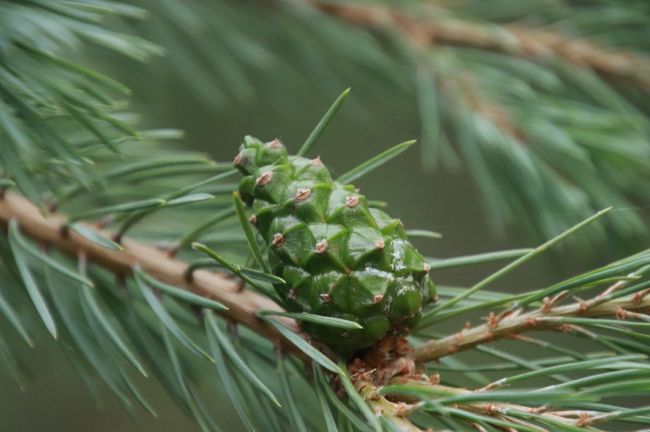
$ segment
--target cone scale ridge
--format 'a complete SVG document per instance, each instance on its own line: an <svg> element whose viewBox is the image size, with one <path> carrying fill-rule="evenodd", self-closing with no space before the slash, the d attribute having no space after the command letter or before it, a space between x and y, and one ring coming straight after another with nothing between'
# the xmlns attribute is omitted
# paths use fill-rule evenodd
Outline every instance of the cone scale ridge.
<svg viewBox="0 0 650 432"><path fill-rule="evenodd" d="M275 288L289 311L304 312L356 321L364 328L360 330L345 330L304 322L302 327L316 339L342 354L346 355L370 346L388 334L404 334L417 323L423 308L436 298L436 289L428 274L429 268L422 256L407 239L402 223L383 212L368 206L366 198L352 186L335 182L319 157L312 159L288 155L285 147L278 139L265 143L247 136L233 163L244 176L239 187L240 195L251 211L250 219L268 246L268 259L274 273L285 280L287 284L276 284Z"/></svg>

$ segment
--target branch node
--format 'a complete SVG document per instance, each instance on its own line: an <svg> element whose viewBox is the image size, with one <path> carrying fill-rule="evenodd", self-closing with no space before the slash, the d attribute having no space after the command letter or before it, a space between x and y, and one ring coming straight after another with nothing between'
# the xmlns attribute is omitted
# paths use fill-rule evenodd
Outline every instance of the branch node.
<svg viewBox="0 0 650 432"><path fill-rule="evenodd" d="M538 323L537 322L537 318L532 316L526 319L526 325L530 327L536 327Z"/></svg>
<svg viewBox="0 0 650 432"><path fill-rule="evenodd" d="M528 410L529 413L534 414L541 414L547 411L548 409L548 405L541 405L543 406L535 407L530 407Z"/></svg>
<svg viewBox="0 0 650 432"><path fill-rule="evenodd" d="M246 282L242 279L240 279L237 283L237 292L240 293L244 291L246 287Z"/></svg>
<svg viewBox="0 0 650 432"><path fill-rule="evenodd" d="M197 269L190 267L192 266L188 266L186 270L184 272L183 276L186 282L191 283L193 282L193 277L194 271Z"/></svg>
<svg viewBox="0 0 650 432"><path fill-rule="evenodd" d="M166 253L169 258L173 258L177 255L180 250L180 245L176 245L169 248Z"/></svg>
<svg viewBox="0 0 650 432"><path fill-rule="evenodd" d="M588 426L591 421L591 417L588 413L584 412L579 413L579 418L576 422L576 426L581 427Z"/></svg>
<svg viewBox="0 0 650 432"><path fill-rule="evenodd" d="M105 228L112 223L114 219L113 215L107 215L99 220L94 224L97 229L103 229Z"/></svg>
<svg viewBox="0 0 650 432"><path fill-rule="evenodd" d="M122 241L122 237L121 233L117 233L112 236L112 240L116 243L121 245Z"/></svg>
<svg viewBox="0 0 650 432"><path fill-rule="evenodd" d="M579 300L578 305L578 314L582 316L586 315L589 306L586 301L582 300Z"/></svg>
<svg viewBox="0 0 650 432"><path fill-rule="evenodd" d="M643 290L636 293L632 299L633 303L637 305L640 304L647 295L650 294L650 288Z"/></svg>
<svg viewBox="0 0 650 432"><path fill-rule="evenodd" d="M58 200L54 199L47 204L47 208L48 212L53 213L57 211L59 207L59 203Z"/></svg>
<svg viewBox="0 0 650 432"><path fill-rule="evenodd" d="M492 330L497 327L500 321L500 317L497 317L494 312L490 312L487 318L487 326L489 330Z"/></svg>
<svg viewBox="0 0 650 432"><path fill-rule="evenodd" d="M494 403L489 403L485 405L485 411L487 415L494 415L499 413L499 412L496 408Z"/></svg>

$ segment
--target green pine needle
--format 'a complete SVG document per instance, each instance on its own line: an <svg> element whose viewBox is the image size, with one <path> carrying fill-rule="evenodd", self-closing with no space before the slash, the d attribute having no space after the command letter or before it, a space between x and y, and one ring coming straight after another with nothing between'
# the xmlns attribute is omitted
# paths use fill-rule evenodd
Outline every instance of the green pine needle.
<svg viewBox="0 0 650 432"><path fill-rule="evenodd" d="M236 351L234 347L220 329L212 312L205 310L203 316L206 321L207 331L211 331L216 338L220 346L231 361L242 374L242 375L248 379L250 383L270 399L274 403L281 408L281 405L279 401L267 387L248 366Z"/></svg>
<svg viewBox="0 0 650 432"><path fill-rule="evenodd" d="M246 214L243 203L238 192L233 192L233 199L236 212L241 226L245 234L248 245L259 266L267 273L269 273L269 269L262 255L255 234L252 229L251 225Z"/></svg>
<svg viewBox="0 0 650 432"><path fill-rule="evenodd" d="M337 180L337 182L344 183L350 183L360 178L375 169L383 165L399 155L416 143L416 140L411 140L399 144L375 156L340 176Z"/></svg>
<svg viewBox="0 0 650 432"><path fill-rule="evenodd" d="M303 144L296 154L299 156L305 156L324 132L329 124L347 99L352 89L348 88L342 92L330 107Z"/></svg>
<svg viewBox="0 0 650 432"><path fill-rule="evenodd" d="M214 360L187 335L175 321L160 300L142 278L135 277L135 280L138 287L144 298L151 309L159 319L161 324L183 345L191 352L196 355L204 357L213 362Z"/></svg>
<svg viewBox="0 0 650 432"><path fill-rule="evenodd" d="M314 361L329 371L336 373L340 373L340 368L335 363L297 334L295 333L275 319L266 317L263 315L259 314L257 315L274 328L285 338L297 348Z"/></svg>
<svg viewBox="0 0 650 432"><path fill-rule="evenodd" d="M300 321L304 321L325 326L327 327L338 328L353 330L363 329L363 326L356 322L344 319L319 315L302 312L287 312L267 311L263 310L258 312L259 315L268 316L285 316Z"/></svg>
<svg viewBox="0 0 650 432"><path fill-rule="evenodd" d="M446 302L435 307L431 310L427 312L426 316L433 316L437 312L451 307L463 300L470 297L476 292L525 263L539 254L547 250L556 244L565 239L577 231L594 222L602 217L611 210L611 207L600 211L571 228L567 230L520 257L491 275L483 279L463 293L451 299Z"/></svg>

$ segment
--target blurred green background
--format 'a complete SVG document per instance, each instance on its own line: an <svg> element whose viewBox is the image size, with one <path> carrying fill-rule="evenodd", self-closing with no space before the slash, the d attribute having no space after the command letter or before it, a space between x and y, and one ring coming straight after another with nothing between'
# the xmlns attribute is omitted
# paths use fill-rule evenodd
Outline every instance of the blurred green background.
<svg viewBox="0 0 650 432"><path fill-rule="evenodd" d="M279 138L291 149L297 149L338 93L348 86L352 87L352 95L314 151L335 171L344 172L361 161L397 143L420 136L421 128L410 78L401 83L382 84L380 80L369 81L367 70L355 70L348 57L334 50L319 50L320 61L330 65L334 80L326 86L319 86L316 78L296 83L297 88L283 97L265 75L273 76L278 72L249 65L246 71L255 84L246 98L233 97L218 103L210 103L209 98L200 98L174 71L174 60L169 57L155 58L146 65L96 50L85 55L87 60L133 88L132 110L142 115L144 127L176 127L186 132L181 145L206 152L219 161L231 160L242 137L249 133L264 140ZM533 246L532 240L511 234L498 238L492 235L480 206L479 191L466 170L423 172L419 149L412 149L388 165L377 170L360 181L359 186L368 197L389 202L389 212L401 218L407 227L429 229L443 233L444 237L438 240L418 240L417 244L425 255L439 257L450 257L516 247ZM98 410L82 383L69 366L60 348L41 332L37 349L24 358L31 358L28 373L33 379L23 393L4 373L0 373L0 416L7 431L98 431L137 430L136 425L108 392L103 393L105 405ZM498 289L505 291L523 291L556 281L572 272L601 261L597 255L590 260L574 259L574 254L561 252L540 258L499 283ZM140 419L142 430L161 431L195 430L192 422L185 418L153 379L144 389L160 415L157 420L144 416ZM441 283L460 286L471 284L497 266L485 265L459 271L450 270L434 274L434 279ZM275 43L267 47L278 60L269 68L300 69L305 63L291 50L283 51L281 44ZM221 416L232 419L230 430L239 430L238 422L225 399ZM282 39L283 28L276 25L274 40ZM157 13L150 20L162 19ZM397 87L406 87L406 91L397 91Z"/></svg>

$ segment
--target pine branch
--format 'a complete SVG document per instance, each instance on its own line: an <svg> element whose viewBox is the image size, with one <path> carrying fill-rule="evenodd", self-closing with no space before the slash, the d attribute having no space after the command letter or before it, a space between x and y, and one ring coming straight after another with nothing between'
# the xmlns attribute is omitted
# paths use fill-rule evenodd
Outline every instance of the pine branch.
<svg viewBox="0 0 650 432"><path fill-rule="evenodd" d="M0 224L17 226L38 243L51 246L74 256L84 257L122 277L134 275L137 282L140 272L133 270L137 265L142 268L141 274L218 301L231 308L223 314L227 319L243 324L277 344L281 342L279 333L293 344L288 346L298 354L303 353L325 369L339 376L350 399L350 405L356 406L367 419L375 413L383 423L409 431L420 431L413 414L428 415L432 424L450 415L462 424L504 426L517 430L544 431L547 425L561 424L594 430L591 424L616 418L617 414L603 409L589 411L576 408L583 399L589 399L591 390L568 397L566 391L557 392L541 390L528 397L529 406L510 403L529 394L529 390L514 390L504 394L492 390L513 377L504 378L476 391L441 385L424 377L417 378L410 357L422 363L503 337L523 338L519 334L533 329L546 330L580 329L584 319L603 326L595 317L606 316L647 321L650 302L647 289L626 286L627 281L635 280L647 270L647 254L643 253L629 261L624 260L612 265L616 271L589 273L590 277L581 276L559 286L564 289L552 299L544 302L541 309L524 314L516 312L490 318L488 324L427 344L413 351L400 349L384 352L381 345L373 348L368 355L381 357L387 367L351 374L352 382L348 379L344 364L337 365L309 344L291 321L284 321L288 329L263 316L272 328L256 319L260 310L281 311L272 301L251 291L239 292L239 285L220 275L199 270L188 280L188 265L153 248L127 238L121 238L121 249L107 247L67 227L67 219L61 214L43 216L35 206L20 195L6 191L0 200ZM145 286L140 286L146 300L163 324L162 331L164 341L183 394L198 422L205 420L205 416L198 415L196 404L186 382L189 378L174 350L169 335L174 335L184 344L192 342L173 321L170 312L162 312L165 308ZM590 300L554 307L571 291L615 276L618 281ZM249 379L266 389L234 351L234 345L224 340L215 322L207 321L222 347ZM637 373L647 359L644 354L621 356L618 371L628 375ZM541 292L534 292L516 301L522 305L533 304ZM295 421L307 419L296 412L297 402L292 397L287 399ZM397 403L401 395L415 392L420 402ZM108 240L109 234L83 224L84 229ZM147 326L147 321L128 322L134 332L144 331L138 326ZM375 374L371 385L364 385L364 373ZM81 275L71 276L88 285L84 268ZM622 267L635 269L629 276L620 276ZM281 369L284 385L290 393L285 368ZM635 409L626 409L622 415L634 417ZM557 293L557 285L541 291ZM211 320L212 315L206 311L203 318ZM565 366L575 371L576 364ZM219 352L212 346L215 358ZM115 341L122 340L115 334Z"/></svg>
<svg viewBox="0 0 650 432"><path fill-rule="evenodd" d="M427 362L465 350L470 349L480 344L489 343L499 339L508 338L515 338L522 333L532 331L554 330L559 331L568 331L576 328L570 319L588 317L592 318L603 317L614 317L620 320L635 317L647 317L650 312L650 291L645 290L633 294L600 302L605 296L599 296L587 301L581 301L566 305L554 307L554 301L548 301L540 308L532 312L524 313L517 311L502 314L498 316L491 314L486 324L464 329L457 333L435 341L431 341L415 349L414 356L417 362Z"/></svg>
<svg viewBox="0 0 650 432"><path fill-rule="evenodd" d="M422 408L423 402L414 402L407 397L402 397L398 394L390 394L393 388L401 386L419 390L441 398L466 397L477 392L467 389L442 385L438 383L439 377L435 376L430 378L396 377L385 386L376 386L373 382L361 380L355 381L355 386L377 413L381 414L389 418L396 424L401 426L403 431L422 431L418 427L411 423L408 417ZM568 412L549 412L548 407L541 406L533 407L513 403L485 402L463 402L456 404L456 409L491 417L512 421L507 414L522 413L527 413L533 416L537 416L540 420L568 426L585 426L590 423L588 419L590 411L584 410L575 410Z"/></svg>
<svg viewBox="0 0 650 432"><path fill-rule="evenodd" d="M404 386L409 386L423 390L440 398L465 397L476 393L476 391L455 387L446 386L437 383L438 377L434 376L429 380L410 378L394 378L385 388L377 387L367 381L357 384L363 394L366 394L373 404L380 405L385 412L390 410L397 417L401 417L403 422L405 418L421 408L422 403L391 402L383 395L391 395L391 385ZM558 424L581 427L589 424L587 417L590 412L586 410L576 410L569 412L549 412L548 407L542 406L533 407L512 403L486 402L465 402L456 404L456 408L474 413L497 418L508 419L508 414L517 412L530 414L536 416L543 420ZM400 399L393 394L393 399Z"/></svg>
<svg viewBox="0 0 650 432"><path fill-rule="evenodd" d="M114 110L121 106L103 91L126 96L127 88L64 57L71 45L38 43L49 38L37 25L25 32L23 23L36 22L34 15L57 23L54 33L70 31L81 41L93 41L138 59L158 52L152 44L86 23L102 16L83 12L98 3L90 0L57 6L32 1L33 10L3 0L16 15L5 14L12 56L0 57L0 124L9 140L0 157L7 178L0 178L0 226L8 227L8 240L0 239L1 268L21 280L40 317L52 335L72 350L106 383L132 414L132 401L137 400L152 413L129 374L151 369L202 430L218 430L198 393L204 383L224 389L248 429L316 429L308 398L325 394L330 400L320 404L328 427L356 430L380 429L417 431L442 425L451 430L516 430L529 431L593 429L594 423L621 419L647 425L649 407L599 405L588 411L582 403L599 399L624 397L650 389L646 347L650 305L647 280L640 281L650 262L647 252L536 292L512 295L484 290L485 282L461 293L440 287L439 294L452 299L429 310L422 321L423 335L437 322L469 312L510 305L505 313L489 316L487 323L410 349L405 339L397 339L404 349L383 350L386 339L357 355L380 358L384 366L354 374L355 360L348 367L302 334L296 321L330 327L359 329L357 322L303 312L284 312L272 299L279 298L272 285L287 282L266 270L265 250L258 245L238 196L235 203L245 238L231 226L213 227L233 214L229 197L235 184L215 184L231 175L206 158L186 160L176 151L162 158L160 146L123 146L123 134L144 139ZM321 40L362 64L384 67L389 58L373 45L348 44L348 36L362 28L397 30L431 67L422 77L434 90L428 95L438 107L459 102L456 112L426 112L443 129L460 117L454 128L486 132L473 147L472 161L506 158L518 181L501 182L517 186L537 179L549 189L568 190L551 181L564 177L594 194L591 206L614 205L623 182L608 173L611 148L598 153L589 138L602 132L632 169L616 171L622 180L631 178L635 192L645 174L643 137L634 131L629 149L618 139L646 119L595 79L593 84L601 93L597 103L574 109L585 100L564 98L566 87L545 83L536 74L567 67L566 85L595 71L606 77L624 78L648 90L648 61L639 55L606 49L583 40L522 26L487 24L421 15L428 10L333 4L315 0L308 3L347 25L351 33L340 32L336 20L320 20ZM258 25L222 26L243 12L225 3L169 1L162 7L170 23L192 42L220 76L197 74L201 67L164 24L161 32L177 50L170 56L205 100L217 100L206 81L253 91L239 64L243 58L258 66L273 56L261 53L247 32ZM513 351L499 354L517 374L479 377L457 359L447 359L439 365L480 383L477 391L461 388L444 376L423 374L427 362L470 348L485 352L482 344L507 338L533 343L566 357L518 358ZM575 160L568 159L568 169L547 169L541 145L526 147L512 144L556 124L570 113L577 119L564 130L577 129L569 147L605 166L600 173L574 178ZM611 351L579 353L555 344L555 339L537 340L521 335L532 330L577 331ZM206 232L201 241L217 245L195 247L213 258L208 265L226 269L247 283L251 290L223 275L202 270L207 261L182 261L151 246L156 242L175 245L181 256L194 256L185 247ZM29 344L32 340L14 309L12 286L0 291L0 312ZM341 177L351 181L408 147L406 142L362 164ZM559 305L569 294L618 280L594 299ZM551 195L526 195L532 216L540 209L558 213ZM499 87L511 69L525 66L523 73L512 78L530 92L512 93ZM553 379L553 386L531 389L493 390L513 382L531 386L533 379ZM313 143L347 94L343 94L306 141L301 153ZM42 214L35 204L46 195L69 214ZM284 342L291 353L311 359L315 377L307 375L295 358L282 356ZM229 259L242 251L257 258L258 268L247 268ZM113 233L79 221L93 217L112 219ZM139 10L112 2L99 2L115 13L130 17ZM0 359L15 376L12 359L0 334ZM222 37L198 38L202 24L209 21ZM513 107L529 104L547 109L541 120L534 109L521 116ZM77 259L78 272L57 255L59 250ZM347 404L337 398L331 384L338 385L348 394ZM559 194L570 211L575 195ZM272 381L281 386L285 397L275 397ZM519 178L523 166L532 166L533 175ZM175 176L187 176L190 183L180 188ZM442 46L479 48L475 50L426 48ZM24 195L1 190L16 185ZM612 120L624 131L609 132ZM330 374L334 382L323 385L323 374ZM236 323L254 330L237 333ZM157 216L156 223L142 224L142 219ZM318 46L307 42L308 51L318 52ZM236 244L221 247L226 236ZM539 123L527 123L519 117L535 118ZM231 61L215 45L224 45ZM565 83L549 72L552 83ZM546 232L556 232L557 224L551 223ZM501 271L484 280L492 281L505 272ZM301 377L309 386L294 385ZM540 305L544 295L556 296ZM445 55L453 51L445 70ZM475 71L472 61L486 69ZM594 126L592 116L603 116Z"/></svg>
<svg viewBox="0 0 650 432"><path fill-rule="evenodd" d="M646 91L650 91L650 60L632 52L604 48L592 42L580 39L570 39L558 33L516 25L497 27L445 18L426 21L391 7L350 5L313 1L312 5L327 14L352 24L375 28L387 28L396 29L403 33L416 45L426 46L438 44L484 49L545 62L553 58L559 58L581 67L587 67L601 74L631 80Z"/></svg>
<svg viewBox="0 0 650 432"><path fill-rule="evenodd" d="M85 255L91 261L111 271L122 278L131 276L136 265L140 266L144 272L167 284L193 292L226 305L229 309L223 312L224 316L233 321L244 325L276 342L281 342L281 337L275 329L256 317L258 312L263 310L283 312L271 299L246 289L242 289L240 284L220 274L202 270L193 271L190 279L187 275L188 265L180 260L173 259L157 249L128 238L121 239L122 250L107 249L72 230L66 228L67 218L61 214L51 214L44 216L37 207L23 197L15 193L6 191L0 200L0 224L7 226L11 220L16 220L22 231L39 243L52 246L73 256ZM110 234L96 229L89 225L82 225L105 239L110 238ZM293 331L299 331L292 319L278 318Z"/></svg>

